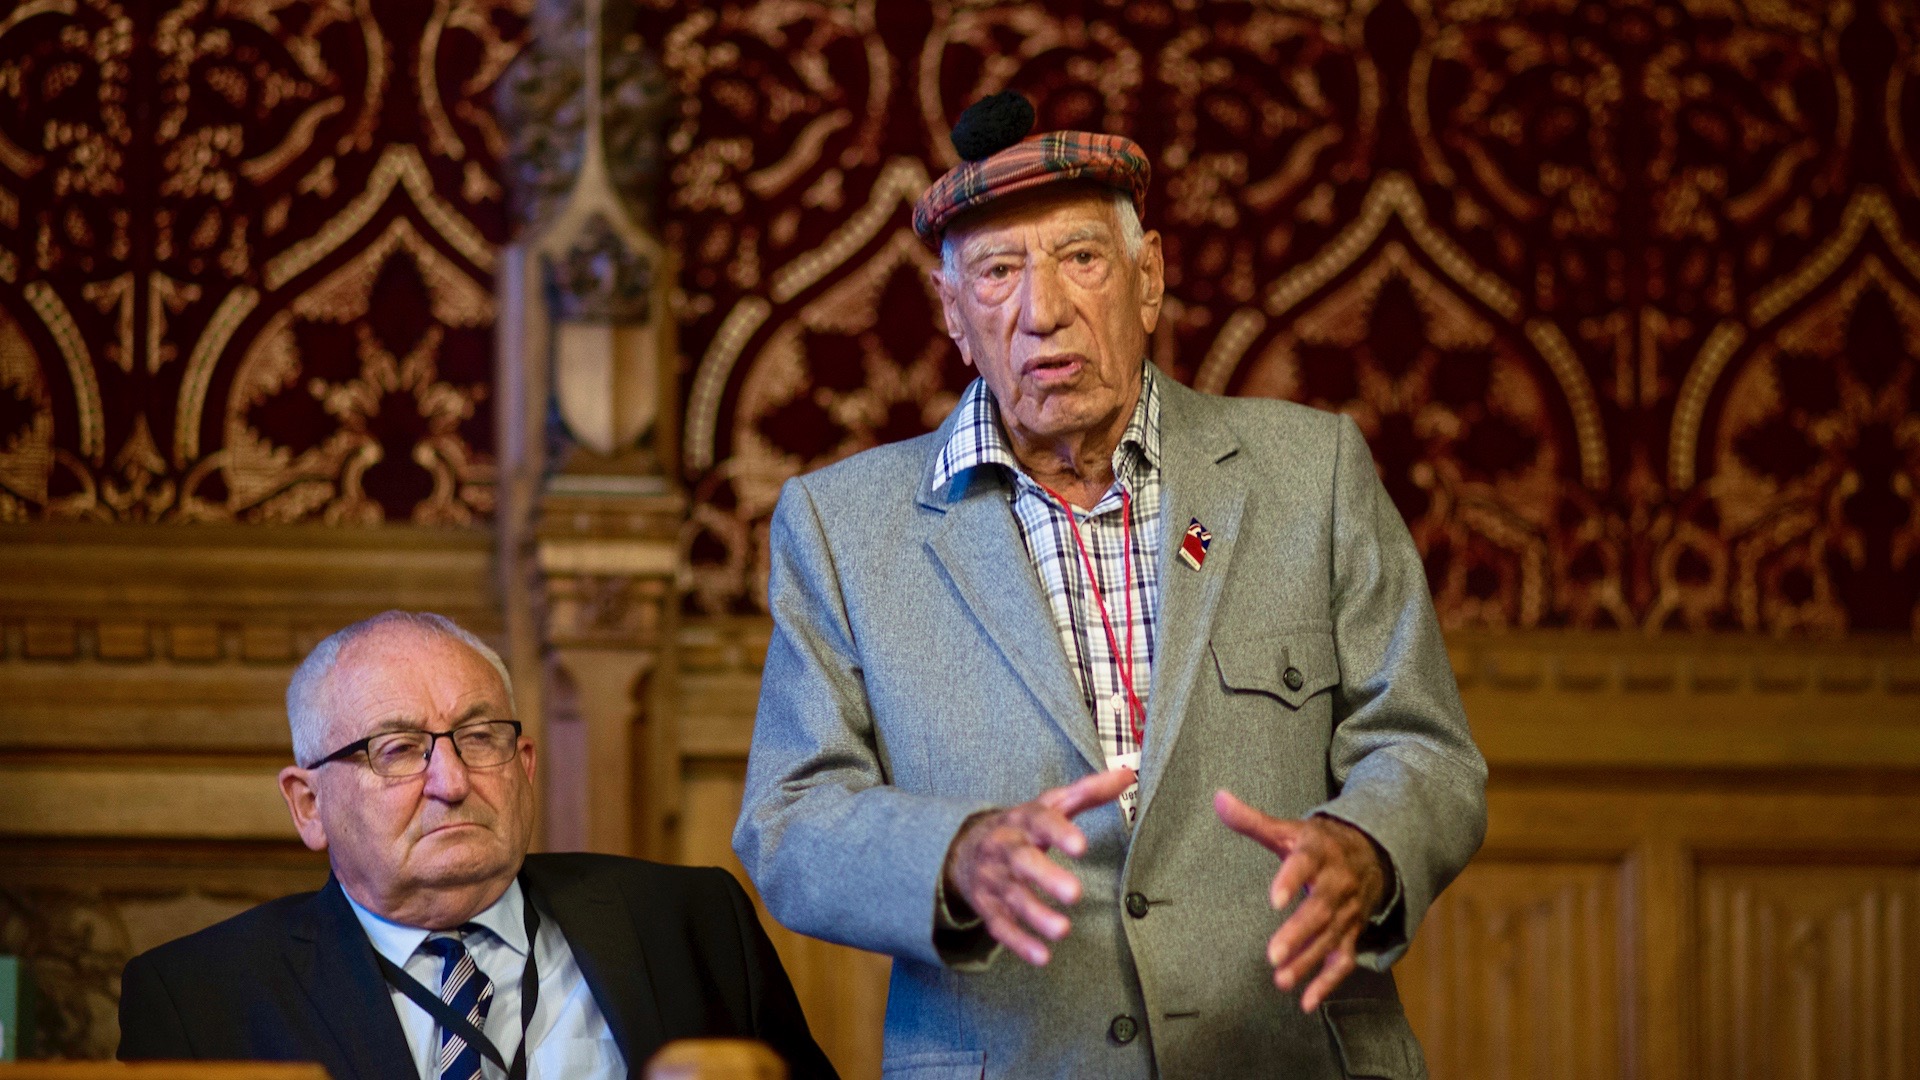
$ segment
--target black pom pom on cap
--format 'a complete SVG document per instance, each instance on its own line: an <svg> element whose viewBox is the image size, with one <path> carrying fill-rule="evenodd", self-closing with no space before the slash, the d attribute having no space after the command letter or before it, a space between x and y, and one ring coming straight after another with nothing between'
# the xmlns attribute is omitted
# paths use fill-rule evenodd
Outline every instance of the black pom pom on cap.
<svg viewBox="0 0 1920 1080"><path fill-rule="evenodd" d="M964 160L978 162L1018 143L1032 131L1036 117L1034 106L1017 91L1008 90L982 99L965 110L952 129L951 140L955 149Z"/></svg>

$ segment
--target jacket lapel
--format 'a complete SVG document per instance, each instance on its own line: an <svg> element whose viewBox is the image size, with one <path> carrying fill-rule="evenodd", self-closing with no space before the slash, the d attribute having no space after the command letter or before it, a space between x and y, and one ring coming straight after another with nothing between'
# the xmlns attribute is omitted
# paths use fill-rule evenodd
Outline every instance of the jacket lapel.
<svg viewBox="0 0 1920 1080"><path fill-rule="evenodd" d="M609 1026L632 1075L637 1075L648 1057L664 1042L664 1030L647 959L635 930L637 917L618 888L609 882L589 883L550 880L538 865L536 855L524 864L521 880L530 900L537 900L539 909L552 917L562 931L593 996Z"/></svg>
<svg viewBox="0 0 1920 1080"><path fill-rule="evenodd" d="M371 943L348 904L340 885L332 877L308 903L304 918L295 922L286 955L296 981L309 999L313 1012L330 1031L342 1058L352 1063L355 1076L415 1079L415 1064L385 982L377 968Z"/></svg>
<svg viewBox="0 0 1920 1080"><path fill-rule="evenodd" d="M1052 721L1057 725L1094 771L1105 770L1105 759L1099 748L1094 723L1081 696L1041 587L1031 568L1003 487L977 471L952 485L958 491L952 498L931 489L934 466L945 438L935 439L921 488L920 505L942 514L926 544L981 630ZM951 416L941 432L951 432Z"/></svg>
<svg viewBox="0 0 1920 1080"><path fill-rule="evenodd" d="M1161 379L1161 440L1164 489L1161 567L1161 607L1156 643L1155 667L1142 760L1140 818L1144 820L1188 708L1200 664L1207 653L1211 627L1236 546L1248 488L1230 462L1240 449L1237 438L1215 417L1205 415L1203 396L1167 379ZM1200 571L1194 571L1178 555L1188 522L1197 518L1214 536Z"/></svg>

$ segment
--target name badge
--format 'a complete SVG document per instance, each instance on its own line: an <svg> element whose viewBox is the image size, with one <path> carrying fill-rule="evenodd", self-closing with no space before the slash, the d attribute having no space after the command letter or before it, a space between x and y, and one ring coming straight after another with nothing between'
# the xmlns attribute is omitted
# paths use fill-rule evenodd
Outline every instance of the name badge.
<svg viewBox="0 0 1920 1080"><path fill-rule="evenodd" d="M1139 785L1137 779L1118 798L1117 802L1123 813L1125 821L1129 828L1133 827L1137 819L1139 799ZM1137 776L1140 767L1141 757L1140 751L1107 755L1106 760L1107 769L1125 767L1134 770Z"/></svg>

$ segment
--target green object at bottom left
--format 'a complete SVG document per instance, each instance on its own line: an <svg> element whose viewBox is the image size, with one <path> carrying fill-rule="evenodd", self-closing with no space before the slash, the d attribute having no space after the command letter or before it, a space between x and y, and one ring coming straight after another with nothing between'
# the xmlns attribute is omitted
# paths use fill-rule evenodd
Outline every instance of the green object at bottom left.
<svg viewBox="0 0 1920 1080"><path fill-rule="evenodd" d="M32 1051L32 1025L34 1004L31 979L24 960L18 956L0 955L0 1061L15 1061L27 1057Z"/></svg>

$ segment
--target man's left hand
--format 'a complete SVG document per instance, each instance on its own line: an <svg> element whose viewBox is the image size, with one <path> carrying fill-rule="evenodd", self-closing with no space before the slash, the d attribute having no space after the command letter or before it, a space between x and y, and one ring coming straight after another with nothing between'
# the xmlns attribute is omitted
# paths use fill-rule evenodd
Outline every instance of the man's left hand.
<svg viewBox="0 0 1920 1080"><path fill-rule="evenodd" d="M1386 872L1372 840L1362 830L1336 819L1321 817L1286 821L1265 815L1222 789L1214 798L1215 812L1228 827L1280 855L1283 860L1270 888L1269 903L1277 911L1304 888L1305 898L1268 941L1267 958L1274 971L1275 985L1288 992L1312 975L1299 1001L1303 1012L1313 1012L1355 967L1356 941L1386 892Z"/></svg>

